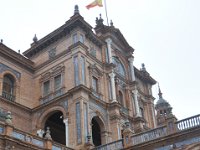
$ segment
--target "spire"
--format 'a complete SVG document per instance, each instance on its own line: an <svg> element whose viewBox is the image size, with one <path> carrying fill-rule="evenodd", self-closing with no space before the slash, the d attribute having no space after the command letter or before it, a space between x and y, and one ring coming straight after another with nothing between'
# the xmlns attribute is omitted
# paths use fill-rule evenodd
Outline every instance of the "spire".
<svg viewBox="0 0 200 150"><path fill-rule="evenodd" d="M162 93L158 82L158 87L159 91L158 96L159 94L159 99L163 98L162 97Z"/></svg>
<svg viewBox="0 0 200 150"><path fill-rule="evenodd" d="M78 5L75 5L74 10L74 15L79 14L79 9Z"/></svg>

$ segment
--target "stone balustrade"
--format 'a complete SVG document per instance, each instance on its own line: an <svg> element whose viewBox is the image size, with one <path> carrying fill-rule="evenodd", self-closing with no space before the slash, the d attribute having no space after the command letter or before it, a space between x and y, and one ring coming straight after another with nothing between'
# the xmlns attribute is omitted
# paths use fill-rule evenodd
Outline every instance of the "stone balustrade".
<svg viewBox="0 0 200 150"><path fill-rule="evenodd" d="M186 130L191 128L200 126L200 115L195 115L197 116L193 116L182 120L176 122L177 130L180 131Z"/></svg>
<svg viewBox="0 0 200 150"><path fill-rule="evenodd" d="M131 137L132 143L134 145L149 141L160 138L167 135L167 127L165 126L161 126L161 127L150 130L142 133L136 134Z"/></svg>
<svg viewBox="0 0 200 150"><path fill-rule="evenodd" d="M30 147L30 145L31 145L38 148L36 149L47 150L74 150L71 148L67 147L64 145L56 143L50 139L42 138L38 136L31 134L25 132L15 128L10 124L5 124L7 123L0 122L0 137L2 138L6 135L8 138L9 139L15 143L19 143L17 142L21 141L25 147Z"/></svg>
<svg viewBox="0 0 200 150"><path fill-rule="evenodd" d="M116 150L123 149L124 145L123 147L123 139L119 139L121 140L116 141L103 145L93 148L92 150Z"/></svg>

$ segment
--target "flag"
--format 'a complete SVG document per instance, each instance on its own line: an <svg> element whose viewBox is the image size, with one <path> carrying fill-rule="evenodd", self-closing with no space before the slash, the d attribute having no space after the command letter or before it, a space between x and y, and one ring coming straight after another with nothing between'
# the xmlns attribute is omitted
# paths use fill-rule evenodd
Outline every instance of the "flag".
<svg viewBox="0 0 200 150"><path fill-rule="evenodd" d="M102 2L102 0L94 0L94 1L85 7L88 9L89 9L96 6L103 7Z"/></svg>

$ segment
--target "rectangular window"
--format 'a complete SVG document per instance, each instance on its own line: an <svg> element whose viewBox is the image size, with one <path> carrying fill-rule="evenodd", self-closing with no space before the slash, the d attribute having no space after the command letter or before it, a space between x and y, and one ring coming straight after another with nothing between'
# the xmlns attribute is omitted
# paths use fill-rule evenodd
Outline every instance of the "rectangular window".
<svg viewBox="0 0 200 150"><path fill-rule="evenodd" d="M61 88L61 75L59 75L55 77L54 80L54 87L55 91Z"/></svg>
<svg viewBox="0 0 200 150"><path fill-rule="evenodd" d="M106 58L106 62L109 63L109 59L108 48L105 49Z"/></svg>
<svg viewBox="0 0 200 150"><path fill-rule="evenodd" d="M79 73L78 60L78 56L75 56L74 59L74 74L75 82L75 86L78 86L79 84Z"/></svg>
<svg viewBox="0 0 200 150"><path fill-rule="evenodd" d="M81 144L81 117L80 106L80 102L76 103L76 121L77 135L77 143L80 144Z"/></svg>
<svg viewBox="0 0 200 150"><path fill-rule="evenodd" d="M73 36L73 44L74 44L78 42L78 37L76 32Z"/></svg>
<svg viewBox="0 0 200 150"><path fill-rule="evenodd" d="M95 92L98 92L98 79L96 77L92 77L92 87Z"/></svg>
<svg viewBox="0 0 200 150"><path fill-rule="evenodd" d="M50 81L46 81L45 83L44 81L43 88L43 96L47 96L50 92Z"/></svg>
<svg viewBox="0 0 200 150"><path fill-rule="evenodd" d="M88 108L86 103L84 103L84 122L85 136L85 141L88 142L87 140L88 130Z"/></svg>
<svg viewBox="0 0 200 150"><path fill-rule="evenodd" d="M82 84L85 84L85 59L82 55L81 60L81 70L82 80Z"/></svg>
<svg viewBox="0 0 200 150"><path fill-rule="evenodd" d="M80 35L80 39L78 40L82 43L84 43L84 37L81 33Z"/></svg>

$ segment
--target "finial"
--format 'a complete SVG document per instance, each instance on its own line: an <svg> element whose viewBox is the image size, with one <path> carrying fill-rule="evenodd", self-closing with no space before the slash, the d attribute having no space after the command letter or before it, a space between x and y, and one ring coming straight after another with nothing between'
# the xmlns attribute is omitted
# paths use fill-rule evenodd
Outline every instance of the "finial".
<svg viewBox="0 0 200 150"><path fill-rule="evenodd" d="M102 18L101 16L103 15L99 14L99 19L103 19Z"/></svg>
<svg viewBox="0 0 200 150"><path fill-rule="evenodd" d="M162 98L162 93L158 82L158 87L159 91L158 96L159 94L159 98Z"/></svg>
<svg viewBox="0 0 200 150"><path fill-rule="evenodd" d="M113 21L111 20L110 22L110 26L114 27L113 26Z"/></svg>
<svg viewBox="0 0 200 150"><path fill-rule="evenodd" d="M45 138L51 140L52 139L50 133L50 129L51 128L47 127Z"/></svg>
<svg viewBox="0 0 200 150"><path fill-rule="evenodd" d="M1 39L1 43L3 43L3 39Z"/></svg>
<svg viewBox="0 0 200 150"><path fill-rule="evenodd" d="M38 40L36 34L35 35L33 39L33 42L36 43L37 43Z"/></svg>
<svg viewBox="0 0 200 150"><path fill-rule="evenodd" d="M20 54L20 50L18 50L19 55Z"/></svg>
<svg viewBox="0 0 200 150"><path fill-rule="evenodd" d="M8 124L12 124L12 120L11 113L9 110L6 115L6 120L4 121Z"/></svg>
<svg viewBox="0 0 200 150"><path fill-rule="evenodd" d="M78 5L75 5L74 10L74 15L79 14L79 9Z"/></svg>
<svg viewBox="0 0 200 150"><path fill-rule="evenodd" d="M146 64L142 63L142 68L141 69L142 71L146 71L145 65Z"/></svg>

